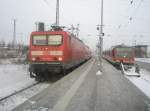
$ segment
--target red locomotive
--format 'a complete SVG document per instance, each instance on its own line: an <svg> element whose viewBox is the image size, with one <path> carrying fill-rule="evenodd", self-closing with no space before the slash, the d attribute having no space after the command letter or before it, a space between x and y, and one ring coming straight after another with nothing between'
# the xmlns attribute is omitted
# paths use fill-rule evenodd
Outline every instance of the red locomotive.
<svg viewBox="0 0 150 111"><path fill-rule="evenodd" d="M78 65L83 62L91 58L91 53L89 47L87 46L80 40L72 34L66 31L64 31L61 29L56 29L49 31L36 31L31 33L30 40L29 52L28 56L30 63L29 71L32 78L33 77L34 77L38 79L43 78L45 73L58 73L62 72L65 73L65 71L73 67Z"/></svg>
<svg viewBox="0 0 150 111"><path fill-rule="evenodd" d="M123 63L125 65L134 65L135 62L134 57L135 59L134 53L134 49L131 47L126 46L122 45L118 45L118 46L113 47L109 50L104 51L103 53L103 57L110 62L115 65L120 65L120 63Z"/></svg>

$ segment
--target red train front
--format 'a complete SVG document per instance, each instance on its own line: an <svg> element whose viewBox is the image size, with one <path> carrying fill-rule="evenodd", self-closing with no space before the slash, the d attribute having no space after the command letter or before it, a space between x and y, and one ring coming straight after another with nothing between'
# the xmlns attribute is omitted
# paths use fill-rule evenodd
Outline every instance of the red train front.
<svg viewBox="0 0 150 111"><path fill-rule="evenodd" d="M29 69L31 77L41 78L45 76L45 73L58 73L63 72L64 74L66 70L75 66L87 60L91 57L91 54L89 48L80 40L76 37L74 35L62 30L56 30L58 31L53 30L52 31L48 31L32 32L30 38L30 42L29 53L28 58L29 56L30 65Z"/></svg>
<svg viewBox="0 0 150 111"><path fill-rule="evenodd" d="M109 50L104 51L103 54L104 58L108 60L110 62L116 65L120 65L121 62L126 65L133 65L135 62L134 57L135 59L134 52L134 51L132 47L130 47L122 45L118 45L118 46L113 47Z"/></svg>

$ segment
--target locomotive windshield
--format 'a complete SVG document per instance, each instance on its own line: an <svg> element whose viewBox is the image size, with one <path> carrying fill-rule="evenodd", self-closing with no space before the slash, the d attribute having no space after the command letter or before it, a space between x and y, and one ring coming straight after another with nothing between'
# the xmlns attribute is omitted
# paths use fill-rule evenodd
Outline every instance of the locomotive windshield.
<svg viewBox="0 0 150 111"><path fill-rule="evenodd" d="M32 41L33 45L61 45L62 43L62 35L35 35L32 37Z"/></svg>
<svg viewBox="0 0 150 111"><path fill-rule="evenodd" d="M117 57L126 58L131 58L133 55L133 49L131 48L116 48L116 53L117 51L116 55Z"/></svg>
<svg viewBox="0 0 150 111"><path fill-rule="evenodd" d="M48 38L48 45L60 45L62 42L62 36L60 35L49 35Z"/></svg>
<svg viewBox="0 0 150 111"><path fill-rule="evenodd" d="M33 45L46 45L47 43L47 39L45 35L35 35L37 36L33 36Z"/></svg>

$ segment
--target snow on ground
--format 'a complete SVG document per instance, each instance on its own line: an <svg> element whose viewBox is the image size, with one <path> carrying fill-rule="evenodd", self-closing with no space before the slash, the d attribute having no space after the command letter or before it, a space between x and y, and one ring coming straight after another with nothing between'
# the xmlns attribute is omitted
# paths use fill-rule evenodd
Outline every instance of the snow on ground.
<svg viewBox="0 0 150 111"><path fill-rule="evenodd" d="M7 99L0 102L0 111L10 111L14 109L16 107L23 103L27 100L33 103L37 102L35 101L36 102L32 101L31 101L28 99L39 93L43 90L49 86L49 84L47 83L42 83L40 84L39 84L22 92Z"/></svg>
<svg viewBox="0 0 150 111"><path fill-rule="evenodd" d="M15 92L26 87L36 83L34 79L31 79L29 75L27 69L28 71L28 65L18 64L19 65L15 64L0 64L0 98L2 98Z"/></svg>
<svg viewBox="0 0 150 111"><path fill-rule="evenodd" d="M139 62L143 62L150 63L150 58L135 58L135 61Z"/></svg>
<svg viewBox="0 0 150 111"><path fill-rule="evenodd" d="M30 78L28 71L28 67L30 67L26 64L24 64L18 63L18 59L16 58L12 58L10 59L0 59L0 99L9 95L15 92L25 88L32 85L36 83L36 81L35 80ZM50 85L47 83L41 83L37 85L28 89L18 94L6 99L2 101L0 101L0 111L10 111L14 108L30 98L46 88L47 87Z"/></svg>
<svg viewBox="0 0 150 111"><path fill-rule="evenodd" d="M144 69L141 69L140 74L141 76L140 77L134 76L125 76L134 84L144 93L150 98L150 72ZM126 73L130 73L130 75L134 74L133 75L135 74L134 69L132 69Z"/></svg>

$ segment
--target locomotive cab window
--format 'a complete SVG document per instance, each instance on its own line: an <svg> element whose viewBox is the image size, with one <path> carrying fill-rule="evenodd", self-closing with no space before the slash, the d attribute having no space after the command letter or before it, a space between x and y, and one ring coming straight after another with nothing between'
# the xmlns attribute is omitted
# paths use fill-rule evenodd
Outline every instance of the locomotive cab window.
<svg viewBox="0 0 150 111"><path fill-rule="evenodd" d="M123 57L128 58L132 57L132 50L133 52L132 48L117 48L116 51L118 52L116 56L119 57Z"/></svg>
<svg viewBox="0 0 150 111"><path fill-rule="evenodd" d="M35 35L32 37L32 41L33 45L61 45L62 43L62 35Z"/></svg>
<svg viewBox="0 0 150 111"><path fill-rule="evenodd" d="M45 35L37 35L33 36L33 40L32 38L33 42L32 40L33 45L46 45L47 43L47 39Z"/></svg>
<svg viewBox="0 0 150 111"><path fill-rule="evenodd" d="M62 43L62 35L48 35L48 45L61 45Z"/></svg>

